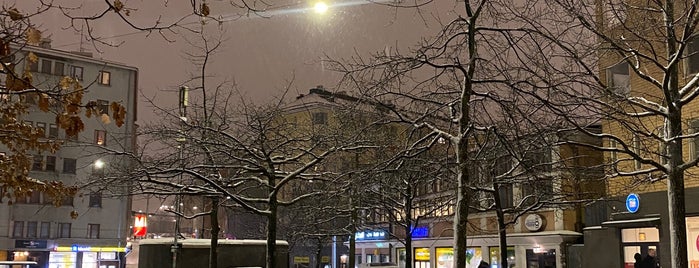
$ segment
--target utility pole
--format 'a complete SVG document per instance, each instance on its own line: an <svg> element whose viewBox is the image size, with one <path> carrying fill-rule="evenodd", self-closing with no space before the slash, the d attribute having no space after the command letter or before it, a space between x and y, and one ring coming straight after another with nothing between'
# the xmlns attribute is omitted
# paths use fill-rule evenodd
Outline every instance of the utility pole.
<svg viewBox="0 0 699 268"><path fill-rule="evenodd" d="M179 88L179 98L180 128L179 136L176 141L179 142L179 152L178 159L181 164L181 168L184 169L184 159L183 155L184 149L184 144L186 141L184 134L184 126L187 120L186 108L188 105L188 95L189 89L186 85ZM178 193L175 200L175 209L176 215L173 245L171 249L172 255L172 268L177 268L177 257L179 249L178 240L180 225L180 218L179 213L181 213L181 195ZM179 183L182 183L183 179L183 172L180 170L179 179Z"/></svg>

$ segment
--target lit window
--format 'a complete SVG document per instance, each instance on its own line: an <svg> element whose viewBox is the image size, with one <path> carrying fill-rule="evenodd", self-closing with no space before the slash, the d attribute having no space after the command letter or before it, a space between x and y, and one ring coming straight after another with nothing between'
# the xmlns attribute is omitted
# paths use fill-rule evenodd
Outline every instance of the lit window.
<svg viewBox="0 0 699 268"><path fill-rule="evenodd" d="M76 159L66 158L64 158L63 161L63 173L74 174L76 173Z"/></svg>
<svg viewBox="0 0 699 268"><path fill-rule="evenodd" d="M94 143L98 145L106 145L106 131L102 130L95 130L95 137Z"/></svg>
<svg viewBox="0 0 699 268"><path fill-rule="evenodd" d="M99 74L99 84L104 85L110 85L110 72L104 71L100 71Z"/></svg>
<svg viewBox="0 0 699 268"><path fill-rule="evenodd" d="M71 236L71 223L59 223L59 227L58 229L59 233L58 234L58 238L70 238Z"/></svg>
<svg viewBox="0 0 699 268"><path fill-rule="evenodd" d="M70 73L71 77L79 81L82 81L83 79L83 67L77 66L71 66L71 71Z"/></svg>
<svg viewBox="0 0 699 268"><path fill-rule="evenodd" d="M100 229L100 225L98 224L88 224L88 238L98 239L99 237Z"/></svg>

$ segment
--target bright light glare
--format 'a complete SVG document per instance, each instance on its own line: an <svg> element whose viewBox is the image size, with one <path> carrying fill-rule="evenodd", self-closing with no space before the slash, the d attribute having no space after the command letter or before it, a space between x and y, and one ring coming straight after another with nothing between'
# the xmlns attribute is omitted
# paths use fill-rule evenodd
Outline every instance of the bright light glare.
<svg viewBox="0 0 699 268"><path fill-rule="evenodd" d="M103 168L105 163L101 160L97 160L94 162L95 168Z"/></svg>
<svg viewBox="0 0 699 268"><path fill-rule="evenodd" d="M325 13L328 9L328 5L323 2L317 2L314 6L314 11L319 14L321 14Z"/></svg>

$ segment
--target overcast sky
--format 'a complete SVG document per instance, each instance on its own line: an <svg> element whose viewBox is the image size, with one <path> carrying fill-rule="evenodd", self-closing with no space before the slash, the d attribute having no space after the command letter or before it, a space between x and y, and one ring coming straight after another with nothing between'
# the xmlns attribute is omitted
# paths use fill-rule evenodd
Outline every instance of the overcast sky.
<svg viewBox="0 0 699 268"><path fill-rule="evenodd" d="M422 38L428 38L438 33L440 27L438 20L446 22L455 16L452 10L458 1L441 0L422 7L420 14L414 9L396 9L359 0L326 0L330 8L325 14L317 14L308 9L315 1L270 1L275 4L268 8L265 18L253 15L230 20L221 25L225 42L214 58L210 72L219 78L235 82L240 90L257 101L264 101L273 96L279 96L284 88L293 80L291 87L293 95L306 92L310 88L320 84L332 89L338 81L339 74L324 69L320 60L326 56L336 59L351 57L356 53L366 56L370 53L398 48L403 51L414 46ZM182 32L168 35L169 41L157 34L138 33L121 23L120 24L112 12L95 24L95 33L120 46L116 47L99 46L99 52L91 44L82 42L82 48L100 57L137 67L140 71L139 88L142 94L149 97L157 96L158 105L173 106L176 99L175 89L186 80L191 72L196 70L185 57L183 52L190 50L184 36L194 39L193 35ZM159 0L124 0L127 7L137 8L130 15L136 22L147 23L159 19L165 22L178 18L190 11L186 6L190 1L168 1L166 6ZM59 14L42 17L41 27L45 34L51 36L54 48L72 51L81 49L79 38L66 29L70 23ZM210 0L212 17L235 18L240 9L233 9L224 1ZM139 105L139 124L153 120L152 108L142 96ZM88 14L101 7L103 0L74 1L82 3L82 14Z"/></svg>

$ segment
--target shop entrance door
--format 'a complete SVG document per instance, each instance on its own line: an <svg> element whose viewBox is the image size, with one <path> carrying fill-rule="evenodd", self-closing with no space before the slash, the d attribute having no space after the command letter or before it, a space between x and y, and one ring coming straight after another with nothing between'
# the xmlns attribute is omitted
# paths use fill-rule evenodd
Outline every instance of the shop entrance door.
<svg viewBox="0 0 699 268"><path fill-rule="evenodd" d="M643 228L626 228L621 230L622 238L623 255L622 257L625 268L633 268L636 261L634 257L637 253L641 255L641 259L645 259L650 251L654 251L656 255L655 254L656 262L660 258L658 250L659 244L659 232L657 228L653 227L645 227Z"/></svg>
<svg viewBox="0 0 699 268"><path fill-rule="evenodd" d="M641 255L641 259L644 259L648 254L649 250L654 250L656 255L656 261L659 258L657 249L660 243L654 242L649 242L647 243L624 243L623 249L624 253L625 264L625 268L634 268L635 261L634 256L637 252Z"/></svg>
<svg viewBox="0 0 699 268"><path fill-rule="evenodd" d="M538 251L536 252L532 249L526 249L527 268L556 268L556 256L555 249L553 249L542 251Z"/></svg>

